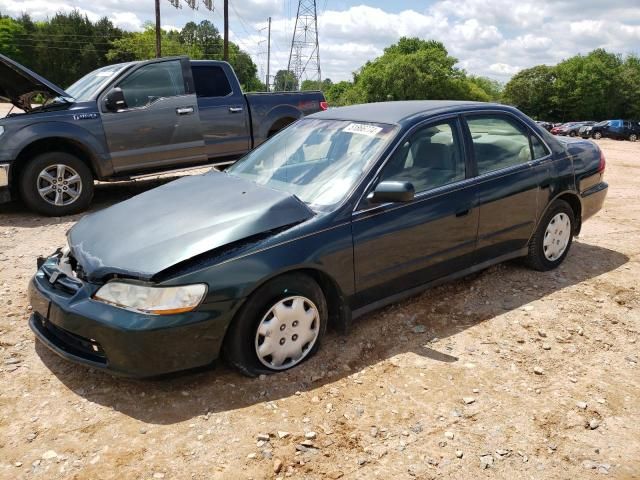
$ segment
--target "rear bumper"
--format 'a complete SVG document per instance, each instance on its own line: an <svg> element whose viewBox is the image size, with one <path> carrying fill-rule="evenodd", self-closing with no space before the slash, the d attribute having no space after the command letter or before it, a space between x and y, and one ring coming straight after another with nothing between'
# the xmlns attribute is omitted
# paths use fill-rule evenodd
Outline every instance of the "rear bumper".
<svg viewBox="0 0 640 480"><path fill-rule="evenodd" d="M211 364L218 356L225 332L234 312L234 302L224 302L202 305L198 310L182 314L163 316L150 316L118 308L92 300L91 296L98 286L87 284L74 293L70 293L58 284L51 284L41 268L29 283L29 300L34 310L28 322L30 327L38 339L53 352L68 360L119 375L131 377L150 377Z"/></svg>
<svg viewBox="0 0 640 480"><path fill-rule="evenodd" d="M583 222L598 212L602 208L608 191L608 184L605 182L600 182L581 193L582 203L582 220Z"/></svg>

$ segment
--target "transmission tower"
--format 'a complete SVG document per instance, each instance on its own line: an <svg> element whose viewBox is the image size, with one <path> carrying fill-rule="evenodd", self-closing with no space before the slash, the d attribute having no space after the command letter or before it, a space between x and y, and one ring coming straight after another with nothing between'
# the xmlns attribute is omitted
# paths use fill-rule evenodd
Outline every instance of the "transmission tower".
<svg viewBox="0 0 640 480"><path fill-rule="evenodd" d="M292 38L288 67L288 71L292 71L298 82L298 88L300 88L303 80L313 80L318 82L318 88L320 88L321 82L321 76L318 35L316 0L299 0L297 14L294 31Z"/></svg>

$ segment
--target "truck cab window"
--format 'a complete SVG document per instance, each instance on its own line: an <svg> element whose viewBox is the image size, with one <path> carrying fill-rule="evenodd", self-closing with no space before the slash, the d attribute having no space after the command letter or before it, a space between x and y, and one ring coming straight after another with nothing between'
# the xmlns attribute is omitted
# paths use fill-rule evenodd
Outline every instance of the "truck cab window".
<svg viewBox="0 0 640 480"><path fill-rule="evenodd" d="M160 98L177 96L185 94L185 88L180 61L175 60L150 64L140 68L124 79L119 85L123 92L127 104L127 108L136 108L145 107L149 105Z"/></svg>
<svg viewBox="0 0 640 480"><path fill-rule="evenodd" d="M192 65L192 69L196 93L197 97L224 97L233 92L227 77L222 68L218 66Z"/></svg>

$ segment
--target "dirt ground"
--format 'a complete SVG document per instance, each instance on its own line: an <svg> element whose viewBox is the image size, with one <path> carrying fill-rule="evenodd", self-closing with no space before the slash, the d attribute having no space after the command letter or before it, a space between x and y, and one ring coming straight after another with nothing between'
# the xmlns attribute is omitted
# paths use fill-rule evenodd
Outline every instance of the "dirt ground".
<svg viewBox="0 0 640 480"><path fill-rule="evenodd" d="M640 143L599 141L608 159L606 178L611 187L604 210L585 224L565 263L555 272L535 273L515 263L501 265L361 318L347 337L329 332L318 355L298 369L260 379L247 379L223 367L151 381L121 379L63 361L37 343L27 325L29 310L26 293L37 255L50 253L65 242L65 232L79 218L43 218L31 214L20 204L0 205L0 478L149 479L341 478L348 479L514 478L545 479L640 478L640 372L638 363L640 334ZM98 210L167 180L98 185L93 210Z"/></svg>

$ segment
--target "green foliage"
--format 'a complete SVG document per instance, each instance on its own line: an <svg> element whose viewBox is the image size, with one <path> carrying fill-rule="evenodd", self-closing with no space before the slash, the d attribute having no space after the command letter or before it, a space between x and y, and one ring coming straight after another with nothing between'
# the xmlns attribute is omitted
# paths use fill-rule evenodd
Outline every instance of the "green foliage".
<svg viewBox="0 0 640 480"><path fill-rule="evenodd" d="M539 65L519 72L505 86L503 100L517 107L535 118L553 121L589 120L601 120L619 118L640 118L640 62L636 56L630 56L624 59L619 55L607 52L603 49L597 49L586 55L577 55L561 62L555 66Z"/></svg>
<svg viewBox="0 0 640 480"><path fill-rule="evenodd" d="M273 87L275 91L289 91L298 89L298 82L293 72L284 69L277 72L274 78L274 85Z"/></svg>
<svg viewBox="0 0 640 480"><path fill-rule="evenodd" d="M15 19L0 15L0 52L24 65L64 88L92 70L111 63L150 59L155 57L155 29L152 23L145 24L142 32L127 32L115 27L109 19L104 18L94 23L78 11L59 13L49 20L34 23L28 15ZM210 22L205 20L199 23L189 22L179 31L161 31L162 56L186 55L194 59L210 59L221 60L223 55L223 40L217 28ZM264 84L256 77L257 67L249 55L231 41L229 47L229 62L234 68L241 84L246 90L264 90Z"/></svg>
<svg viewBox="0 0 640 480"><path fill-rule="evenodd" d="M328 77L320 82L319 85L317 81L311 80L304 80L301 85L300 89L303 91L320 90L326 92L334 84Z"/></svg>

